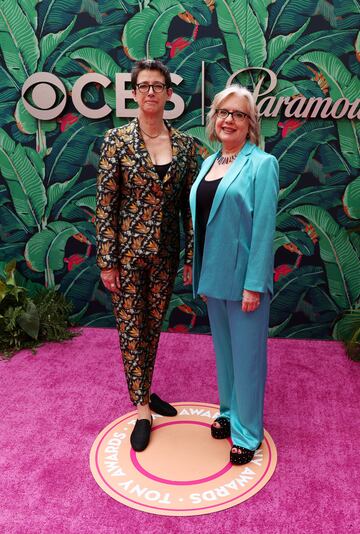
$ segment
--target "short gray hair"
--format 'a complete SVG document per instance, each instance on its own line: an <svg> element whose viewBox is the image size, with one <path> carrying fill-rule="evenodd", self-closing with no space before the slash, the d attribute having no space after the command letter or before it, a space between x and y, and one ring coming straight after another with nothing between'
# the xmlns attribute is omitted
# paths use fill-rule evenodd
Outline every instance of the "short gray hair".
<svg viewBox="0 0 360 534"><path fill-rule="evenodd" d="M233 84L216 94L211 105L210 110L207 116L207 130L208 136L211 141L218 140L215 129L216 115L216 109L220 108L222 103L228 96L235 95L245 98L247 100L249 111L249 130L248 137L251 142L256 145L259 145L260 137L260 129L258 119L258 114L254 98L251 92L246 88L237 84Z"/></svg>

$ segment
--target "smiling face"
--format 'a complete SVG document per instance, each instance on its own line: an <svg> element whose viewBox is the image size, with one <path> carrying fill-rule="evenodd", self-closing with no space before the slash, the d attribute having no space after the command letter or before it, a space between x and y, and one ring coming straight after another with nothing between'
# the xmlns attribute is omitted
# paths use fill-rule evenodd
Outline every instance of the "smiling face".
<svg viewBox="0 0 360 534"><path fill-rule="evenodd" d="M216 115L215 124L215 132L218 139L222 144L225 151L230 152L235 152L241 149L246 142L249 129L249 117L244 117L241 121L238 117L234 119L233 115L229 115L225 118L221 118ZM235 94L231 94L219 103L218 109L226 110L230 112L241 112L249 114L249 109L246 97L241 97Z"/></svg>
<svg viewBox="0 0 360 534"><path fill-rule="evenodd" d="M163 92L154 92L153 87L150 87L148 92L141 93L138 88L132 91L134 99L138 104L141 112L148 114L162 114L167 100L172 96L172 89L164 87ZM156 70L145 69L140 71L137 77L137 84L141 84L146 83L151 85L156 84L165 84L165 77L160 71Z"/></svg>

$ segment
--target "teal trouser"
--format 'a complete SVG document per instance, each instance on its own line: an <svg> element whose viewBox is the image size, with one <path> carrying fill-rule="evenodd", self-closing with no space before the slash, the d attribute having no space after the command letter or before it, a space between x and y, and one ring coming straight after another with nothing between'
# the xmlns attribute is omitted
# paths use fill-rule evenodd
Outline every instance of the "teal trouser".
<svg viewBox="0 0 360 534"><path fill-rule="evenodd" d="M208 297L207 303L211 329L216 356L220 405L220 415L230 419L231 429L231 437L234 444L248 449L255 450L263 439L263 416L264 394L267 364L266 357L270 299L270 294L261 294L261 302L259 308L253 312L242 312L240 301L228 301Z"/></svg>

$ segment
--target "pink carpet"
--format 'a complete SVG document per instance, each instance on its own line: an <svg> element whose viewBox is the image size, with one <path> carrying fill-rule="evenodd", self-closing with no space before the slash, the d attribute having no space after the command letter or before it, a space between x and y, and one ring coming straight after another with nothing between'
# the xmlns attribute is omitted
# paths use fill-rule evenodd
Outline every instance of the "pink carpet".
<svg viewBox="0 0 360 534"><path fill-rule="evenodd" d="M89 469L89 450L98 432L110 422L131 409L119 357L116 331L104 329L85 329L82 336L62 344L49 344L41 348L35 356L26 350L7 362L0 362L0 488L1 493L0 534L30 534L195 533L214 532L225 533L354 533L360 531L359 496L359 437L360 365L348 360L341 345L334 342L272 339L269 343L269 368L266 403L266 427L275 441L278 451L278 466L270 482L254 497L238 506L212 515L180 518L151 515L125 507L102 492L93 479ZM175 334L162 334L154 381L154 390L169 400L218 402L213 351L210 336Z"/></svg>

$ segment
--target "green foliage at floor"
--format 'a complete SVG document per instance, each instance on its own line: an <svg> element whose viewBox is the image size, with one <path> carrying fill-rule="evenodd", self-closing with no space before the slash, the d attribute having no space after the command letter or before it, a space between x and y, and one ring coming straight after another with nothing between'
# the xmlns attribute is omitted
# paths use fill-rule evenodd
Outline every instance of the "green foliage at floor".
<svg viewBox="0 0 360 534"><path fill-rule="evenodd" d="M73 337L77 334L69 329L69 316L73 305L68 303L63 295L54 289L48 290L42 287L29 289L18 284L16 273L16 265L14 261L6 265L0 276L0 357L8 358L21 349L28 348L34 349L46 341L62 341Z"/></svg>

